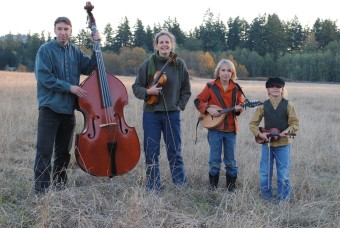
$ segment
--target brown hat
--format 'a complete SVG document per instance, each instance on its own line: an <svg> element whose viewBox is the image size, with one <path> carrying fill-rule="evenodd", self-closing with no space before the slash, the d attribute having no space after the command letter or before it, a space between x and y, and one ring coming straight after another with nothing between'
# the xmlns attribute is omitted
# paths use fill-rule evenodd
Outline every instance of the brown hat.
<svg viewBox="0 0 340 228"><path fill-rule="evenodd" d="M269 88L274 86L278 86L283 87L285 86L285 82L282 78L278 77L270 77L266 82L266 88Z"/></svg>

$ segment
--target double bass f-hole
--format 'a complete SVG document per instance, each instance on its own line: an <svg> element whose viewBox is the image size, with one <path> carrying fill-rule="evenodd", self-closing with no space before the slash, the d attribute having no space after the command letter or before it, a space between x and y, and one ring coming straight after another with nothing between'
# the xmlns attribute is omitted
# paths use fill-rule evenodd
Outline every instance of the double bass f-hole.
<svg viewBox="0 0 340 228"><path fill-rule="evenodd" d="M92 139L94 138L96 134L95 121L95 120L99 119L99 116L94 116L92 119L92 128L93 134L89 133L88 136L91 140Z"/></svg>
<svg viewBox="0 0 340 228"><path fill-rule="evenodd" d="M84 116L84 128L81 133L76 134L75 147L75 156L78 164L82 170L95 176L106 176L110 177L127 173L137 165L140 157L140 146L138 137L135 128L129 127L126 123L124 118L123 109L128 102L128 97L126 87L118 78L106 71L100 45L100 41L94 40L93 47L97 61L97 66L90 76L85 79L80 85L86 91L88 95L78 99L79 105L79 110ZM92 13L93 5L88 1L85 7L88 17L88 26L94 35L97 31L95 20Z"/></svg>
<svg viewBox="0 0 340 228"><path fill-rule="evenodd" d="M122 134L127 134L128 133L128 129L123 130L123 128L122 124L121 119L118 113L115 113L114 116L117 117L119 124L119 128Z"/></svg>

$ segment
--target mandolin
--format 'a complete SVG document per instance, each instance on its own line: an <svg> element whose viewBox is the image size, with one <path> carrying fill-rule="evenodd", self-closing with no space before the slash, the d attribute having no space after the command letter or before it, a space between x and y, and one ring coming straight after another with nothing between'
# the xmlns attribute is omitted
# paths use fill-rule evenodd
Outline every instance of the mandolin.
<svg viewBox="0 0 340 228"><path fill-rule="evenodd" d="M216 117L209 114L210 113L202 114L200 113L198 118L199 124L208 129L212 129L216 127L220 124L222 123L228 113L234 111L235 109L235 107L231 107L227 108L224 109L216 105L210 105L210 107L215 108L221 115ZM257 100L248 100L242 104L238 104L243 108L244 108L248 107L253 108L255 107L263 104L264 103Z"/></svg>

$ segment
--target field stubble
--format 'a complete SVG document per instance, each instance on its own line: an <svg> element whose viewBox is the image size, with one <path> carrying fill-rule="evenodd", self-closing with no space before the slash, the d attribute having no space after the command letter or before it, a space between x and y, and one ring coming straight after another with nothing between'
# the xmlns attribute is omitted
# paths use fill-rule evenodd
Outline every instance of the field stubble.
<svg viewBox="0 0 340 228"><path fill-rule="evenodd" d="M67 189L59 192L51 191L44 197L36 199L33 192L33 168L35 149L37 116L36 83L32 73L20 73L0 72L0 104L1 108L0 149L0 227L340 227L340 193L339 176L340 146L338 133L340 132L340 110L339 105L340 85L287 82L288 97L295 105L300 121L300 129L292 144L291 163L291 180L293 196L292 202L278 205L272 205L262 202L259 197L259 172L260 146L256 144L248 127L248 123L254 110L249 108L239 117L240 127L237 144L237 159L239 168L238 189L236 194L230 194L224 189L225 185L224 171L222 171L218 191L208 192L208 160L209 148L206 137L207 130L198 125L197 132L197 141L195 145L197 112L193 104L193 100L208 80L204 79L192 79L192 96L182 116L182 145L189 184L187 188L179 189L172 185L163 143L161 154L161 175L166 188L162 196L157 196L144 191L145 176L143 150L140 160L135 169L125 175L112 178L94 177L80 170L75 162L73 150L71 163L68 170L70 181ZM128 91L129 103L124 110L124 116L128 125L136 128L142 148L142 101L136 99L130 89L135 78L127 77L118 77L125 85ZM238 81L249 99L266 100L266 92L264 82L248 81ZM77 134L82 130L84 121L81 113L77 112Z"/></svg>

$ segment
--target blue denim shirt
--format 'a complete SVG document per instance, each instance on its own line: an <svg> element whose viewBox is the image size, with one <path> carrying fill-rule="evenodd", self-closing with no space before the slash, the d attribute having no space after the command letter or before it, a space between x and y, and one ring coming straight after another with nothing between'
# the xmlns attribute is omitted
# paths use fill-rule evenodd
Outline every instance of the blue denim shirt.
<svg viewBox="0 0 340 228"><path fill-rule="evenodd" d="M54 39L42 45L37 52L35 64L35 75L37 82L37 97L39 105L39 108L44 107L48 107L57 113L66 114L73 114L76 106L76 95L71 93L70 90L71 85L79 85L80 77L81 74L88 75L93 71L96 65L96 59L93 53L91 58L81 51L79 47L73 44L68 44L64 47L57 42L56 39Z"/></svg>

